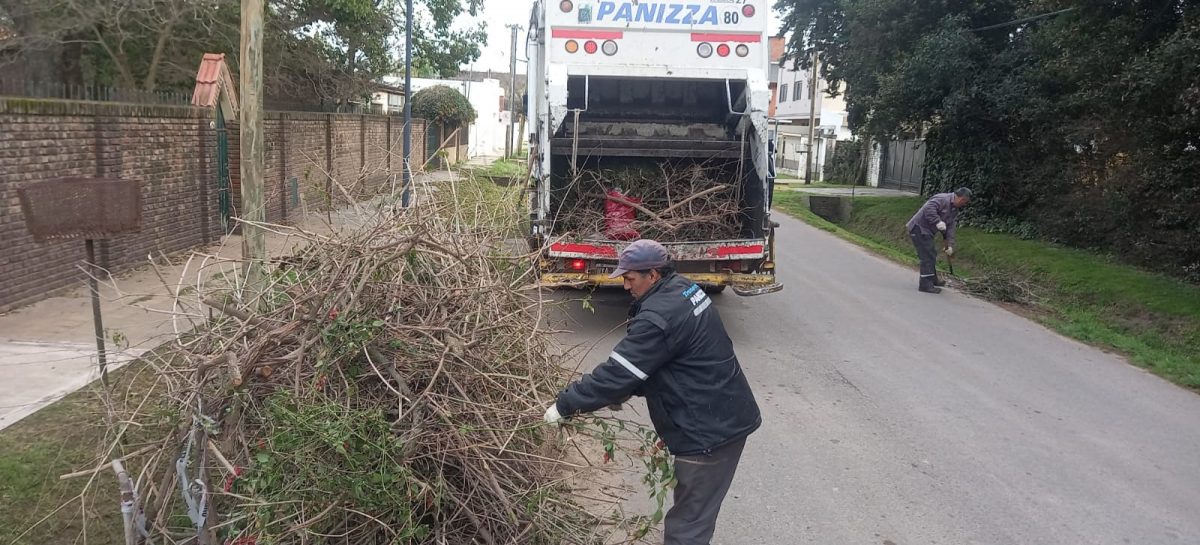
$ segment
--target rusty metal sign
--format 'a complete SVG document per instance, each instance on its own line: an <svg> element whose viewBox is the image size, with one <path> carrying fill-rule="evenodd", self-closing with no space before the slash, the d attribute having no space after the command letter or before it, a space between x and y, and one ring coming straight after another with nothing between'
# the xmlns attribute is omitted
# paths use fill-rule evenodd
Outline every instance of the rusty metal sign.
<svg viewBox="0 0 1200 545"><path fill-rule="evenodd" d="M116 235L140 230L142 202L139 183L132 180L92 178L62 178L28 185L18 190L21 206L29 234L38 242L79 238L92 239L106 239Z"/></svg>

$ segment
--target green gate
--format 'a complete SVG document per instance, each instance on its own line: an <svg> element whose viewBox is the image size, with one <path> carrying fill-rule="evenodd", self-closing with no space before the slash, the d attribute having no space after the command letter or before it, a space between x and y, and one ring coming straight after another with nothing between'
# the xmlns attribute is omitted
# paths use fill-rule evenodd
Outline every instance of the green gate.
<svg viewBox="0 0 1200 545"><path fill-rule="evenodd" d="M230 233L231 199L230 189L231 183L230 174L228 133L222 108L218 105L216 109L217 164L218 203L221 224L225 233Z"/></svg>
<svg viewBox="0 0 1200 545"><path fill-rule="evenodd" d="M426 124L425 161L435 169L443 167L443 162L441 158L435 158L443 137L443 130L440 124L430 122ZM411 166L413 170L420 170L422 165L414 165Z"/></svg>

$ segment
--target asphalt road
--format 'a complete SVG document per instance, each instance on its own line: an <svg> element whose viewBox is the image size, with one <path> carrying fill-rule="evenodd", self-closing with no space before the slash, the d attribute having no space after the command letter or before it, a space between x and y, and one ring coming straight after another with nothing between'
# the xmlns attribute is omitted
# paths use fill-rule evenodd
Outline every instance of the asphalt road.
<svg viewBox="0 0 1200 545"><path fill-rule="evenodd" d="M1062 337L1004 309L949 290L937 296L916 292L916 272L883 260L837 238L785 217L779 230L779 270L785 291L752 299L720 294L717 304L764 413L764 426L752 435L718 525L715 544L1046 545L1122 544L1200 544L1200 397L1139 370L1118 357ZM624 318L629 298L611 290L592 296L593 313L577 303L568 306L575 332L561 337L568 344L597 345L584 359L585 370L609 352L621 332L607 333ZM627 411L644 413L644 404Z"/></svg>

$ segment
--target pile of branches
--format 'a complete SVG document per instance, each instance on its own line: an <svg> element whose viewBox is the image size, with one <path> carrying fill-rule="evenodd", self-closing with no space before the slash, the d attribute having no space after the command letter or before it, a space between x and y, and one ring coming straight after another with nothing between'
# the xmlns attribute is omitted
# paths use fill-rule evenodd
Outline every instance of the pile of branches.
<svg viewBox="0 0 1200 545"><path fill-rule="evenodd" d="M1042 304L1044 300L1042 285L1033 274L1022 271L1014 272L995 272L962 279L962 289L966 292L989 300L1028 306L1037 306Z"/></svg>
<svg viewBox="0 0 1200 545"><path fill-rule="evenodd" d="M648 238L664 242L677 242L707 240L726 240L738 238L741 226L740 188L726 164L679 164L667 162L631 163L595 171L582 171L564 192L558 216L558 231L582 238L600 239L611 238L611 225L605 213L605 203L612 201L636 210L636 219L628 224L628 229L638 233L638 238ZM617 190L621 195L613 196L611 190Z"/></svg>
<svg viewBox="0 0 1200 545"><path fill-rule="evenodd" d="M268 266L269 287L251 295L236 270L222 286L203 286L195 296L215 315L202 330L180 338L172 352L154 361L164 386L158 397L135 403L113 419L120 427L162 431L130 465L137 525L149 543L174 543L525 544L599 543L608 523L573 502L563 477L555 430L541 423L542 411L569 377L552 359L541 315L542 305L524 259L501 255L494 245L503 222L476 221L464 226L461 212L435 202L416 209L387 211L347 232L324 236L307 233L308 245L293 256Z"/></svg>

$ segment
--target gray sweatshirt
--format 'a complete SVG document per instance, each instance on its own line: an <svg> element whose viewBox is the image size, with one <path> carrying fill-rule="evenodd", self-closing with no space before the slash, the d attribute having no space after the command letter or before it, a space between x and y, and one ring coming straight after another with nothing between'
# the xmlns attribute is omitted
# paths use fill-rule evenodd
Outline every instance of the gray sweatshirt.
<svg viewBox="0 0 1200 545"><path fill-rule="evenodd" d="M955 243L956 220L958 209L953 206L954 193L941 193L933 196L926 202L908 222L906 226L910 233L916 229L919 233L932 236L939 232L936 226L939 221L945 222L946 226L944 237L947 244L953 247Z"/></svg>

